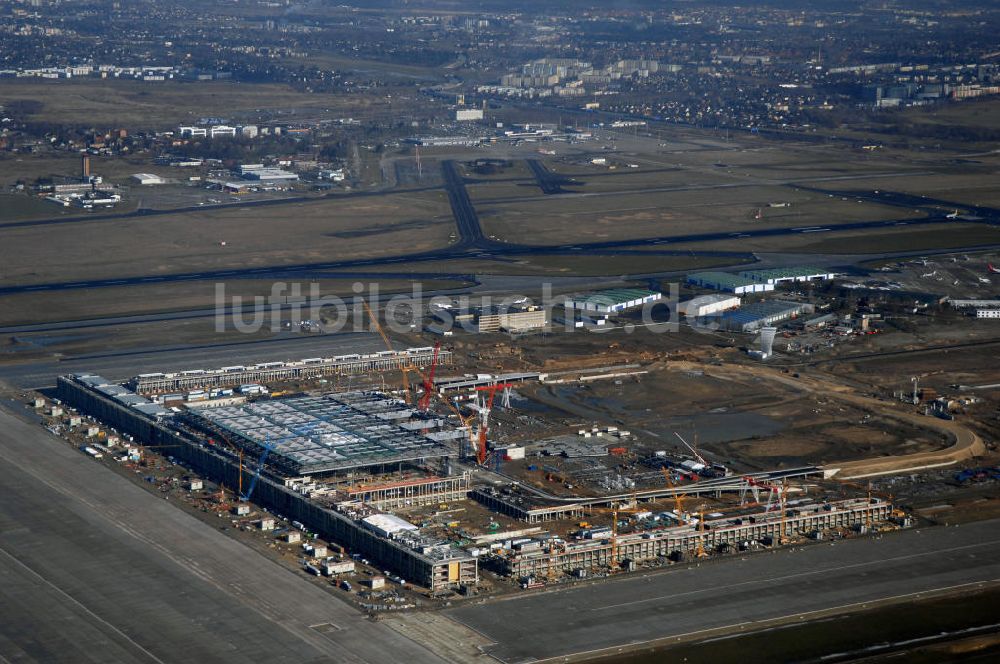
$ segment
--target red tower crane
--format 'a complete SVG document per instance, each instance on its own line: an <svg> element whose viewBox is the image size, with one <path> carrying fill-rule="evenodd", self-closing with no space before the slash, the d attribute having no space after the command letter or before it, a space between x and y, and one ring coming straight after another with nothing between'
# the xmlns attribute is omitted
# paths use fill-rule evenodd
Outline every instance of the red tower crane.
<svg viewBox="0 0 1000 664"><path fill-rule="evenodd" d="M440 346L440 342L436 342L434 348L434 354L427 377L423 377L423 393L418 403L418 410L425 412L428 410L434 387L434 382L436 370L438 362Z"/></svg>
<svg viewBox="0 0 1000 664"><path fill-rule="evenodd" d="M492 385L476 387L476 392L484 392L488 393L485 403L480 407L480 424L476 451L478 464L484 465L487 457L487 441L488 421L490 412L496 393L505 389L513 387L512 383L498 383Z"/></svg>

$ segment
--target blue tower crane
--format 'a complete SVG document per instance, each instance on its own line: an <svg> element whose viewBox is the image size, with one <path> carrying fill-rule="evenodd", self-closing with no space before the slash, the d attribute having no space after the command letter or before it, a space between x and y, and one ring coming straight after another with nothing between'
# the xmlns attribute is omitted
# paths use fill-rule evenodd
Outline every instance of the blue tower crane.
<svg viewBox="0 0 1000 664"><path fill-rule="evenodd" d="M270 435L267 435L263 443L264 451L259 459L258 464L246 493L241 496L242 501L248 501L252 495L266 461L271 451L277 447L278 442L292 438L286 436L271 444ZM313 429L321 425L323 422L313 422L313 423L291 429L292 433L296 436L308 434Z"/></svg>

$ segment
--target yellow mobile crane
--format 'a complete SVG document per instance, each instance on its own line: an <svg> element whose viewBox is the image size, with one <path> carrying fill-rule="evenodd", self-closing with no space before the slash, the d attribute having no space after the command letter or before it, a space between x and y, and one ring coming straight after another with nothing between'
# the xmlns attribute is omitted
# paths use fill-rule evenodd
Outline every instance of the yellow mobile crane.
<svg viewBox="0 0 1000 664"><path fill-rule="evenodd" d="M697 530L699 533L696 552L696 557L699 558L708 557L704 547L704 534L705 530L704 523L704 507L702 504L699 508Z"/></svg>
<svg viewBox="0 0 1000 664"><path fill-rule="evenodd" d="M677 488L673 483L670 477L670 471L666 468L662 468L663 473L668 487L673 491L673 497L676 505L676 509L678 520L682 522L687 522L689 519L683 507L683 502L687 495L686 493L680 493Z"/></svg>
<svg viewBox="0 0 1000 664"><path fill-rule="evenodd" d="M676 511L679 522L684 523L690 523L690 516L684 509L683 502L687 495L686 493L680 493L671 480L668 468L663 468L662 470L668 487L674 491L673 496L676 506ZM696 557L701 558L707 556L704 546L704 505L698 507L698 520L696 529L699 534L697 542Z"/></svg>
<svg viewBox="0 0 1000 664"><path fill-rule="evenodd" d="M610 512L612 517L611 528L611 542L612 546L609 564L609 568L613 570L619 568L618 553L618 521L619 514L626 514L635 513L640 511L637 500L632 507L627 507L617 502L613 502L609 508L591 508L591 511Z"/></svg>
<svg viewBox="0 0 1000 664"><path fill-rule="evenodd" d="M478 443L478 437L476 432L472 425L478 415L474 413L468 416L463 416L459 409L455 406L451 399L446 398L442 398L442 400L456 416L463 427L468 428L469 434L468 433L470 449L474 454L477 449Z"/></svg>

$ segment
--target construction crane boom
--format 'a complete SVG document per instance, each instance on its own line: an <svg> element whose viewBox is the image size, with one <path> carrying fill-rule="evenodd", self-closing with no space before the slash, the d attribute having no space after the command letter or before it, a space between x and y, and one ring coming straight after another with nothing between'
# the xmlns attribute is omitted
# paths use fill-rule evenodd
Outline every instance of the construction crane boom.
<svg viewBox="0 0 1000 664"><path fill-rule="evenodd" d="M679 433L675 431L675 435L692 453L698 461L700 463L707 467L710 465L701 454L684 439Z"/></svg>
<svg viewBox="0 0 1000 664"><path fill-rule="evenodd" d="M382 339L388 351L394 351L391 341L378 321L377 317L366 301L362 300L363 306L369 317L373 327ZM409 382L409 372L416 368L408 364L408 360L404 360L400 366L404 392L404 400L408 405L411 401L411 394Z"/></svg>
<svg viewBox="0 0 1000 664"><path fill-rule="evenodd" d="M619 553L618 540L618 518L619 514L632 514L641 511L637 498L633 492L633 503L631 507L625 507L617 502L612 503L611 509L612 517L612 534L611 539L612 547L611 558L609 566L612 569L617 569L619 565L618 557Z"/></svg>
<svg viewBox="0 0 1000 664"><path fill-rule="evenodd" d="M663 468L662 470L668 487L673 491L673 497L676 505L676 509L678 520L682 522L687 522L689 519L683 508L683 501L687 494L685 493L680 493L677 488L673 483L670 477L670 473L667 468Z"/></svg>
<svg viewBox="0 0 1000 664"><path fill-rule="evenodd" d="M264 450L259 460L258 464L246 494L241 495L241 499L246 502L250 500L260 476L262 470L269 454L274 447L274 446L265 441ZM241 478L241 485L242 483L242 476Z"/></svg>
<svg viewBox="0 0 1000 664"><path fill-rule="evenodd" d="M780 523L779 540L780 545L787 543L788 539L786 535L787 511L787 502L786 495L787 481L783 480L779 496L781 513Z"/></svg>
<svg viewBox="0 0 1000 664"><path fill-rule="evenodd" d="M702 505L699 509L699 517L697 527L697 532L699 533L696 554L696 558L702 558L707 556L704 546L705 533L704 520L704 506Z"/></svg>
<svg viewBox="0 0 1000 664"><path fill-rule="evenodd" d="M480 465L484 465L487 457L487 440L488 422L489 416L496 393L502 390L513 387L512 383L499 383L491 385L475 387L477 392L486 392L488 395L486 402L480 410L480 424L476 449L477 461Z"/></svg>
<svg viewBox="0 0 1000 664"><path fill-rule="evenodd" d="M423 392L418 404L418 409L425 412L429 408L430 402L434 388L434 382L439 355L440 347L440 342L435 342L434 351L432 362L427 376L425 377L421 374L423 381Z"/></svg>
<svg viewBox="0 0 1000 664"><path fill-rule="evenodd" d="M473 421L476 417L476 413L468 416L463 416L459 409L454 404L450 399L444 398L442 400L456 416L460 421L462 426L469 429L469 440L470 448L475 449L476 447L476 441L475 434L471 426Z"/></svg>

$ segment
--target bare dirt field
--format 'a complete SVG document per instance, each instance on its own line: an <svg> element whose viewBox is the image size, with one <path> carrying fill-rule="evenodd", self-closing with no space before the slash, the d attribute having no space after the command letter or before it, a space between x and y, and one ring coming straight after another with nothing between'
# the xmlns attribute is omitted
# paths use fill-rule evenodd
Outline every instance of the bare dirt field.
<svg viewBox="0 0 1000 664"><path fill-rule="evenodd" d="M689 440L699 439L700 449L721 462L759 468L790 466L937 449L946 443L941 436L881 418L870 418L863 410L812 396L799 394L778 384L735 377L727 379L667 370L652 372L636 380L625 380L621 386L608 380L556 391L556 396L591 411L595 417L618 423L638 435L638 445L650 452L661 449L685 453L672 432L678 431Z"/></svg>
<svg viewBox="0 0 1000 664"><path fill-rule="evenodd" d="M575 434L579 427L614 425L632 432L634 438L623 443L641 459L657 450L683 455L688 453L674 435L675 431L698 444L707 457L739 469L761 469L813 464L836 464L864 458L886 464L936 454L969 437L962 431L970 426L988 441L997 435L981 425L1000 404L1000 391L975 393L982 399L953 423L923 414L921 410L892 398L893 391L907 388L911 376L918 375L941 394L954 393L953 383L1000 383L1000 364L992 360L993 348L971 348L963 352L949 372L946 368L953 352L907 355L852 361L849 354L878 352L878 347L851 349L840 362L798 365L786 373L779 365L792 359L780 353L773 367L756 363L734 348L718 348L730 340L724 336L696 334L683 328L677 333L596 334L584 332L518 340L516 351L521 364L507 360L502 346L482 362L496 361L507 370L525 367L550 373L585 366L609 368L637 362L645 373L609 380L518 388L534 405L517 405L513 417L503 418L498 434L513 442L535 441L554 435ZM905 341L887 336L887 351L919 347L948 341L948 326L939 325L941 334L933 338ZM455 341L460 352L465 344Z"/></svg>

